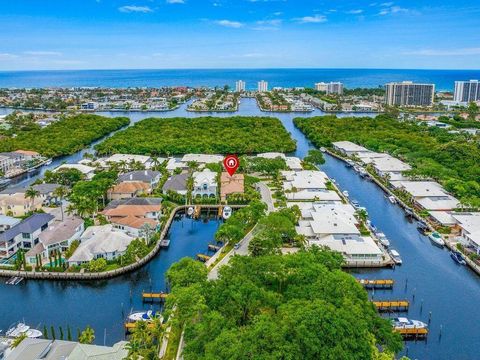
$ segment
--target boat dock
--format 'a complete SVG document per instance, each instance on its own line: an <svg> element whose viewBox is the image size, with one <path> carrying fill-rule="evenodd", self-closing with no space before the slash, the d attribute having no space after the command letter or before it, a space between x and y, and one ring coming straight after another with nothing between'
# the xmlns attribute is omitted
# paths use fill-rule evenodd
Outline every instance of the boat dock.
<svg viewBox="0 0 480 360"><path fill-rule="evenodd" d="M13 277L9 279L4 283L8 285L13 285L13 286L17 285L25 279L22 277Z"/></svg>
<svg viewBox="0 0 480 360"><path fill-rule="evenodd" d="M395 281L392 279L358 279L357 281L367 289L392 289Z"/></svg>
<svg viewBox="0 0 480 360"><path fill-rule="evenodd" d="M203 254L197 254L196 256L197 260L204 262L208 261L210 258L211 257Z"/></svg>
<svg viewBox="0 0 480 360"><path fill-rule="evenodd" d="M135 329L137 324L136 322L127 322L124 324L125 330L127 333L131 332L131 330ZM148 323L147 326L149 328L153 328L154 324L152 323Z"/></svg>
<svg viewBox="0 0 480 360"><path fill-rule="evenodd" d="M199 206L195 206L194 212L192 217L195 219L198 219L200 217L201 211L201 207Z"/></svg>
<svg viewBox="0 0 480 360"><path fill-rule="evenodd" d="M168 294L163 292L155 293L149 293L143 292L142 294L142 298L143 302L149 302L158 301L162 302L165 301L168 296Z"/></svg>
<svg viewBox="0 0 480 360"><path fill-rule="evenodd" d="M409 302L406 300L396 300L392 301L372 301L373 305L374 304L378 311L386 311L399 312L403 312L408 311L409 306Z"/></svg>
<svg viewBox="0 0 480 360"><path fill-rule="evenodd" d="M221 249L221 246L210 244L208 246L208 250L212 251L216 251L215 252Z"/></svg>
<svg viewBox="0 0 480 360"><path fill-rule="evenodd" d="M394 328L394 331L402 335L402 336L405 340L410 339L424 339L427 337L428 333L429 332L427 328Z"/></svg>

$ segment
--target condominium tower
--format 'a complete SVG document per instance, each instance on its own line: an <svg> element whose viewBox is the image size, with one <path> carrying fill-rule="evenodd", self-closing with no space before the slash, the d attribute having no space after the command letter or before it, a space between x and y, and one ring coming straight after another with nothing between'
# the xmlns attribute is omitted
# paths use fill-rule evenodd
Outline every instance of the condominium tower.
<svg viewBox="0 0 480 360"><path fill-rule="evenodd" d="M268 91L268 82L267 82L263 80L262 79L259 83L258 81L258 91L260 92L264 92Z"/></svg>
<svg viewBox="0 0 480 360"><path fill-rule="evenodd" d="M332 82L328 83L322 82L318 82L320 83L315 83L315 90L320 91L326 92L328 94L336 94L340 95L343 94L344 85L340 82Z"/></svg>
<svg viewBox="0 0 480 360"><path fill-rule="evenodd" d="M434 100L435 88L435 84L418 84L408 81L403 81L405 82L389 83L385 85L386 94L385 95L385 104L392 106L431 106Z"/></svg>
<svg viewBox="0 0 480 360"><path fill-rule="evenodd" d="M480 100L480 82L477 80L472 80L468 81L455 81L455 85L454 100L456 102L466 102L468 103Z"/></svg>
<svg viewBox="0 0 480 360"><path fill-rule="evenodd" d="M239 80L236 83L236 90L234 91L239 92L244 92L246 89L246 85L245 81Z"/></svg>

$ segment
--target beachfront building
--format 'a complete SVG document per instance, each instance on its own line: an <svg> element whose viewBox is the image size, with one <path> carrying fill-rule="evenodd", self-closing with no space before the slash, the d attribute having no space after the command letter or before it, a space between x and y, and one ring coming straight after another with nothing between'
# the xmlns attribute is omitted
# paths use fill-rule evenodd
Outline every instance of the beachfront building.
<svg viewBox="0 0 480 360"><path fill-rule="evenodd" d="M327 84L326 92L327 94L342 95L343 93L344 87L343 83L339 82L331 82Z"/></svg>
<svg viewBox="0 0 480 360"><path fill-rule="evenodd" d="M78 266L99 258L103 258L108 261L117 259L124 254L128 246L134 238L115 228L111 223L106 225L96 226L91 226L87 228L80 238L80 244L73 254L68 260L68 264Z"/></svg>
<svg viewBox="0 0 480 360"><path fill-rule="evenodd" d="M480 213L453 213L452 216L456 222L456 226L459 230L459 239L461 242L474 249L477 254L480 254Z"/></svg>
<svg viewBox="0 0 480 360"><path fill-rule="evenodd" d="M149 184L139 181L128 181L126 182L122 182L113 186L113 187L108 190L107 194L108 200L116 200L132 198L151 193L153 188Z"/></svg>
<svg viewBox="0 0 480 360"><path fill-rule="evenodd" d="M123 360L128 356L127 342L123 341L116 343L111 347L85 344L81 344L77 342L57 340L25 338L20 344L13 349L7 350L5 360L57 360L61 359L68 360Z"/></svg>
<svg viewBox="0 0 480 360"><path fill-rule="evenodd" d="M123 174L118 177L118 182L142 182L146 184L150 185L151 188L155 188L158 184L161 178L161 174L159 171L145 170L140 170L138 171L133 171Z"/></svg>
<svg viewBox="0 0 480 360"><path fill-rule="evenodd" d="M403 191L411 197L414 202L414 204L418 209L436 211L450 211L460 206L460 201L446 192L441 185L433 181L391 181L391 185L396 189Z"/></svg>
<svg viewBox="0 0 480 360"><path fill-rule="evenodd" d="M267 92L268 90L268 82L267 82L263 80L262 79L259 83L258 81L258 92Z"/></svg>
<svg viewBox="0 0 480 360"><path fill-rule="evenodd" d="M54 172L61 171L59 170L66 169L75 169L81 172L85 177L85 178L89 180L92 179L95 174L95 168L93 167L82 164L62 164L54 170Z"/></svg>
<svg viewBox="0 0 480 360"><path fill-rule="evenodd" d="M244 194L244 174L235 174L232 176L225 172L222 172L220 180L220 193L221 201L226 201L229 194Z"/></svg>
<svg viewBox="0 0 480 360"><path fill-rule="evenodd" d="M433 104L435 93L435 84L419 84L408 81L404 81L402 82L393 82L385 85L386 94L385 95L385 103L390 106L403 106L407 107L412 106L432 106Z"/></svg>
<svg viewBox="0 0 480 360"><path fill-rule="evenodd" d="M198 171L193 173L193 178L194 184L192 193L192 197L204 197L202 198L211 197L217 197L217 191L218 187L217 182L217 173L213 172L209 169L205 169L200 172Z"/></svg>
<svg viewBox="0 0 480 360"><path fill-rule="evenodd" d="M467 104L471 102L480 101L480 82L477 80L471 80L469 81L455 81L454 102L459 103L463 103Z"/></svg>
<svg viewBox="0 0 480 360"><path fill-rule="evenodd" d="M245 81L241 80L237 80L239 81L236 81L235 91L238 92L244 92L246 89L246 85Z"/></svg>
<svg viewBox="0 0 480 360"><path fill-rule="evenodd" d="M373 266L382 264L384 260L384 255L371 236L361 234L359 228L359 222L355 216L355 210L351 205L338 202L317 204L312 204L310 208L302 208L302 218L296 228L297 233L305 236L308 242L309 246L326 246L332 250L340 252L343 256L347 265L371 265Z"/></svg>
<svg viewBox="0 0 480 360"><path fill-rule="evenodd" d="M189 174L185 172L185 173L178 174L176 175L170 176L164 184L162 188L162 190L163 194L167 194L170 191L172 191L179 194L184 196L187 194L188 190L187 186L187 182L189 178Z"/></svg>
<svg viewBox="0 0 480 360"><path fill-rule="evenodd" d="M19 249L23 249L27 250L30 249L38 243L40 233L46 230L54 218L55 217L49 214L39 213L40 214L35 214L23 220L19 223L4 232L0 234L0 259L7 259L13 256Z"/></svg>
<svg viewBox="0 0 480 360"><path fill-rule="evenodd" d="M314 87L316 91L326 92L327 90L328 84L324 82L318 82L320 83L316 83L315 82Z"/></svg>
<svg viewBox="0 0 480 360"><path fill-rule="evenodd" d="M28 264L35 265L37 261L37 256L40 256L42 260L46 260L57 251L63 252L67 250L72 243L74 241L79 239L84 230L84 222L82 218L74 216L65 218L63 221L55 221L51 222L47 229L39 234L38 239L38 243L25 254L26 260Z"/></svg>

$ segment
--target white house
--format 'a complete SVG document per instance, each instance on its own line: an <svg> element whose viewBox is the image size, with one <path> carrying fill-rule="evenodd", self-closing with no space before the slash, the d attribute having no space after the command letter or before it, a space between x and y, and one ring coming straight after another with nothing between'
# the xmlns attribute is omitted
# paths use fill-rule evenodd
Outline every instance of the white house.
<svg viewBox="0 0 480 360"><path fill-rule="evenodd" d="M367 152L369 152L369 150L361 146L349 141L340 141L336 142L333 142L332 145L334 149L348 156L355 155L358 153Z"/></svg>
<svg viewBox="0 0 480 360"><path fill-rule="evenodd" d="M154 165L154 161L151 157L143 155L125 154L115 154L107 158L99 159L97 162L98 165L103 168L109 168L111 164L127 163L127 165L133 162L143 165L146 169L150 169ZM165 161L165 158L157 158L155 162L161 163Z"/></svg>
<svg viewBox="0 0 480 360"><path fill-rule="evenodd" d="M217 182L217 173L213 172L209 169L205 169L200 172L193 172L193 178L194 184L192 194L193 197L215 197L217 194L218 185Z"/></svg>
<svg viewBox="0 0 480 360"><path fill-rule="evenodd" d="M404 191L410 195L415 202L417 207L427 210L440 211L448 211L460 207L460 201L446 192L441 185L433 181L392 181L391 183L393 187Z"/></svg>
<svg viewBox="0 0 480 360"><path fill-rule="evenodd" d="M478 255L480 252L480 213L453 213L452 216L456 221L460 230L460 236L462 240L470 246L474 248Z"/></svg>
<svg viewBox="0 0 480 360"><path fill-rule="evenodd" d="M128 246L134 238L121 231L115 229L110 223L106 225L98 226L92 226L87 228L80 238L81 243L72 256L68 260L69 265L81 265L102 257L107 260L113 260L124 254Z"/></svg>
<svg viewBox="0 0 480 360"><path fill-rule="evenodd" d="M192 162L196 162L199 164L205 164L218 163L223 161L224 157L220 155L204 154L185 154L181 160L181 162L185 163Z"/></svg>
<svg viewBox="0 0 480 360"><path fill-rule="evenodd" d="M89 166L81 164L62 164L53 171L56 172L63 169L75 169L79 171L83 174L85 175L86 179L92 179L94 175L95 169L94 167Z"/></svg>

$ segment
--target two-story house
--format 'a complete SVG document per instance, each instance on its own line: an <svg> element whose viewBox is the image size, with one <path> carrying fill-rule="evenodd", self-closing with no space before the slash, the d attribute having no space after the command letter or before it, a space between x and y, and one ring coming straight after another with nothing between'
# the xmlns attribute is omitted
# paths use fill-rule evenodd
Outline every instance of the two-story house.
<svg viewBox="0 0 480 360"><path fill-rule="evenodd" d="M203 171L199 172L194 172L193 175L194 184L192 194L193 197L201 197L205 198L210 197L216 197L217 195L218 184L217 183L217 173L214 172L208 169L204 169Z"/></svg>

